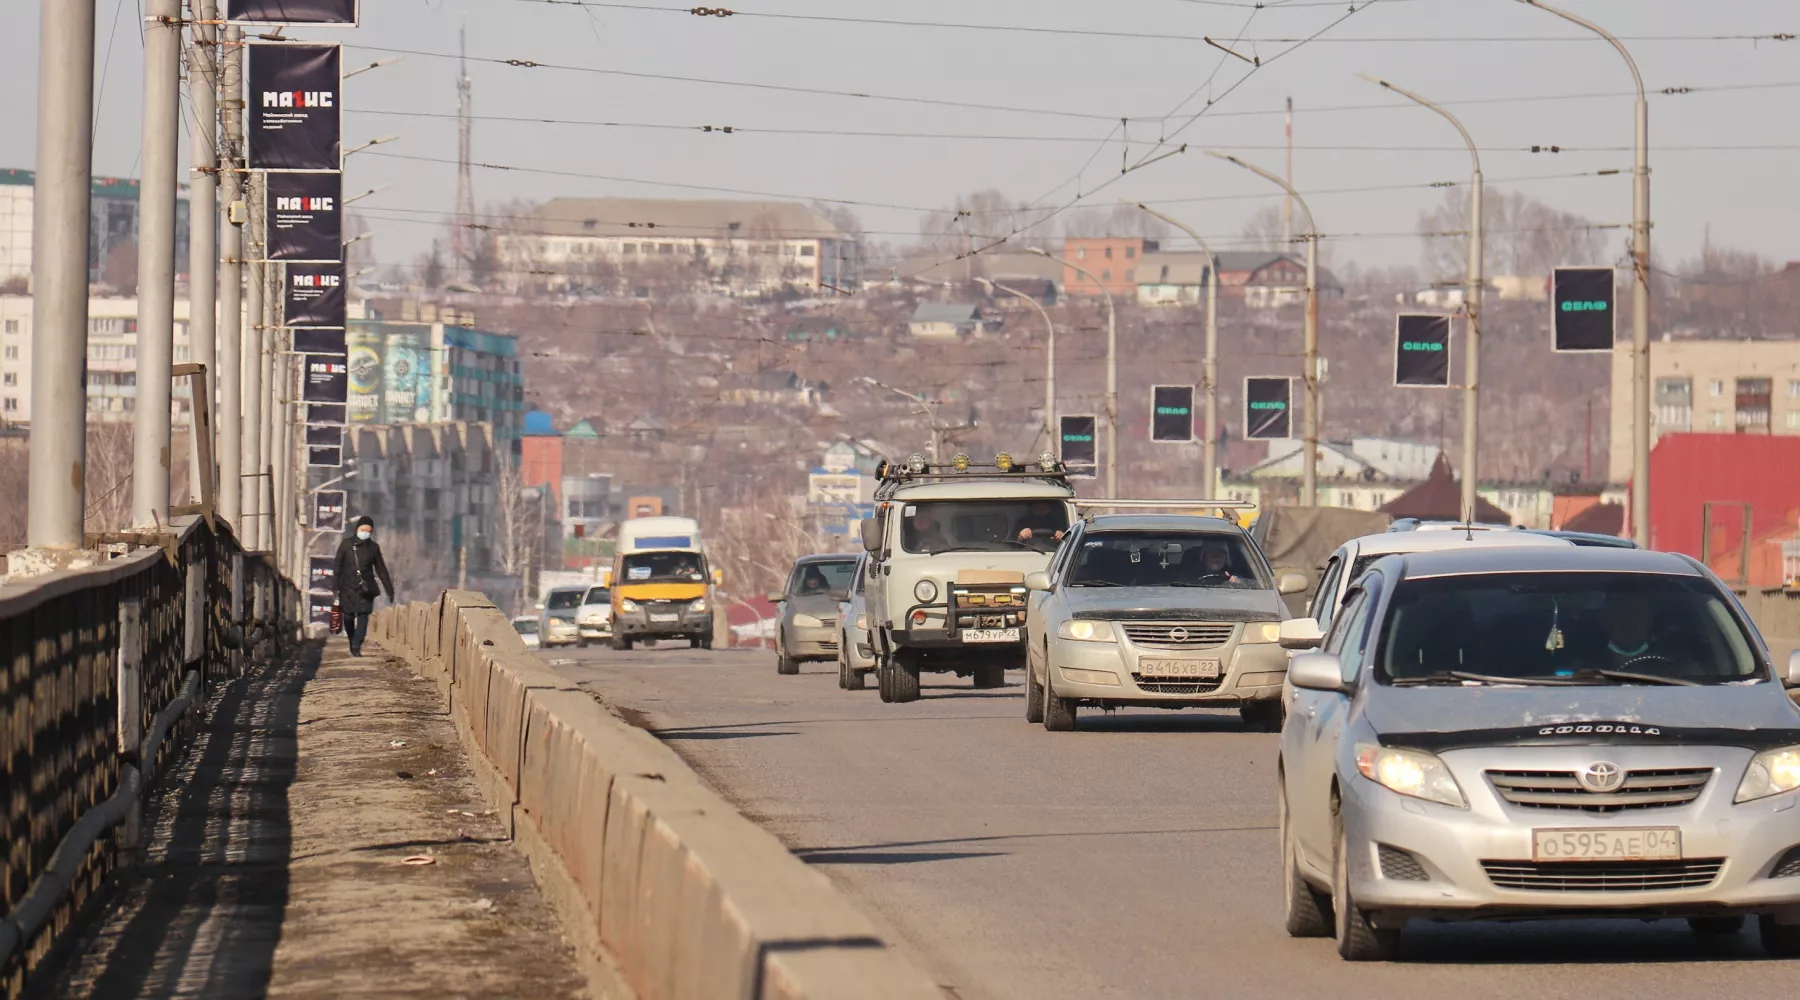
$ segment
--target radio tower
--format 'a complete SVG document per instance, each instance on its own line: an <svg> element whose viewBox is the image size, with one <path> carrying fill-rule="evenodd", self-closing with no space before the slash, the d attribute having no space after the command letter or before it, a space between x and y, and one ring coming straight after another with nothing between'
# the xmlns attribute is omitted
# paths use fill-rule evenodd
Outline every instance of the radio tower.
<svg viewBox="0 0 1800 1000"><path fill-rule="evenodd" d="M458 168L454 226L451 236L452 266L455 278L466 285L471 280L471 264L475 242L471 227L475 214L471 175L472 141L472 81L466 68L466 24L460 34L459 76L457 81L458 103Z"/></svg>

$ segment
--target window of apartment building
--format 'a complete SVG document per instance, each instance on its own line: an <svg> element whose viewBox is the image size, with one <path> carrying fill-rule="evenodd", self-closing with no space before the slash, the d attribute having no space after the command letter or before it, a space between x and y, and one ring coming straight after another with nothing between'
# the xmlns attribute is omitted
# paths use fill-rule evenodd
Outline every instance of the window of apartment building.
<svg viewBox="0 0 1800 1000"><path fill-rule="evenodd" d="M11 372L7 372L0 376L0 384L7 386L17 386L17 373Z"/></svg>
<svg viewBox="0 0 1800 1000"><path fill-rule="evenodd" d="M673 244L667 243L659 244L659 253L663 255L672 255L675 248Z"/></svg>
<svg viewBox="0 0 1800 1000"><path fill-rule="evenodd" d="M1109 269L1103 269L1101 276L1103 282L1111 282L1112 273Z"/></svg>
<svg viewBox="0 0 1800 1000"><path fill-rule="evenodd" d="M1111 246L1104 248L1104 257L1107 259L1112 259L1113 255L1113 249Z"/></svg>
<svg viewBox="0 0 1800 1000"><path fill-rule="evenodd" d="M1791 410L1786 412L1786 426L1790 429L1800 429L1800 410Z"/></svg>
<svg viewBox="0 0 1800 1000"><path fill-rule="evenodd" d="M1077 247L1076 254L1077 259L1086 259L1086 247Z"/></svg>
<svg viewBox="0 0 1800 1000"><path fill-rule="evenodd" d="M805 257L811 257L815 256L815 247L809 244L801 246L800 251L800 256Z"/></svg>
<svg viewBox="0 0 1800 1000"><path fill-rule="evenodd" d="M1787 390L1787 396L1791 399L1800 399L1800 380L1791 379L1786 382Z"/></svg>
<svg viewBox="0 0 1800 1000"><path fill-rule="evenodd" d="M1724 384L1723 380L1715 379L1709 381L1709 396L1716 398L1722 397L1724 393Z"/></svg>
<svg viewBox="0 0 1800 1000"><path fill-rule="evenodd" d="M4 321L4 333L7 335L15 335L19 333L20 329L20 321L16 319L9 319ZM1792 386L1800 383L1789 383Z"/></svg>
<svg viewBox="0 0 1800 1000"><path fill-rule="evenodd" d="M1663 377L1656 380L1654 397L1656 426L1666 431L1685 431L1691 427L1692 386L1691 379L1684 377Z"/></svg>
<svg viewBox="0 0 1800 1000"><path fill-rule="evenodd" d="M633 243L624 243L622 246L622 253L628 255L633 255L637 253L637 244Z"/></svg>
<svg viewBox="0 0 1800 1000"><path fill-rule="evenodd" d="M1709 413L1708 420L1708 426L1712 429L1719 429L1724 426L1723 413L1717 410L1714 410Z"/></svg>
<svg viewBox="0 0 1800 1000"><path fill-rule="evenodd" d="M19 356L18 347L14 345L9 345L4 348L4 357L7 359L17 359Z"/></svg>
<svg viewBox="0 0 1800 1000"><path fill-rule="evenodd" d="M1126 282L1135 282L1135 271L1129 268L1125 273L1124 277Z"/></svg>
<svg viewBox="0 0 1800 1000"><path fill-rule="evenodd" d="M1767 433L1771 430L1771 413L1772 379L1760 378L1739 378L1735 380L1735 426L1740 432Z"/></svg>
<svg viewBox="0 0 1800 1000"><path fill-rule="evenodd" d="M5 411L15 411L19 408L17 399L13 397L6 397L0 405Z"/></svg>
<svg viewBox="0 0 1800 1000"><path fill-rule="evenodd" d="M1125 248L1125 257L1128 259L1135 259L1136 255L1136 248L1129 246Z"/></svg>

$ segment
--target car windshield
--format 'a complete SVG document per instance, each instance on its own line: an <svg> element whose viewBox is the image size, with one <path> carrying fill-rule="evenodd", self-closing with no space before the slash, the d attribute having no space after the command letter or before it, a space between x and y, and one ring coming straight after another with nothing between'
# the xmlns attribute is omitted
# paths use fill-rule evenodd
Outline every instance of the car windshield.
<svg viewBox="0 0 1800 1000"><path fill-rule="evenodd" d="M1752 641L1722 598L1705 579L1659 574L1607 573L1506 573L1406 580L1395 589L1376 656L1379 677L1388 683L1667 684L1715 684L1764 680Z"/></svg>
<svg viewBox="0 0 1800 1000"><path fill-rule="evenodd" d="M545 605L547 610L565 610L578 608L582 602L584 591L580 590L559 590L550 592Z"/></svg>
<svg viewBox="0 0 1800 1000"><path fill-rule="evenodd" d="M701 557L697 553L682 551L659 551L626 555L622 561L624 581L632 583L655 582L699 582L705 580Z"/></svg>
<svg viewBox="0 0 1800 1000"><path fill-rule="evenodd" d="M949 551L1052 551L1069 525L1068 508L1063 501L1045 499L1002 501L932 501L909 503L903 508L902 547L906 552L925 554Z"/></svg>
<svg viewBox="0 0 1800 1000"><path fill-rule="evenodd" d="M1088 533L1082 540L1069 571L1068 586L1204 587L1208 588L1269 589L1267 575L1243 536L1214 533L1109 531Z"/></svg>
<svg viewBox="0 0 1800 1000"><path fill-rule="evenodd" d="M856 562L852 560L807 563L797 566L789 582L788 593L794 596L841 594L848 592L854 573Z"/></svg>
<svg viewBox="0 0 1800 1000"><path fill-rule="evenodd" d="M536 634L538 630L538 622L534 619L519 619L512 622L516 632L522 635L531 634Z"/></svg>
<svg viewBox="0 0 1800 1000"><path fill-rule="evenodd" d="M610 590L605 587L591 587L587 592L582 603L586 605L600 605L610 603Z"/></svg>

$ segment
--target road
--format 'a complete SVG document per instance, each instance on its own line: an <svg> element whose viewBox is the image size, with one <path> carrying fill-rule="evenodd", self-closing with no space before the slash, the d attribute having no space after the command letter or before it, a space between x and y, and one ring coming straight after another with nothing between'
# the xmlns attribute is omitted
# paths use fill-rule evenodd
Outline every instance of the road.
<svg viewBox="0 0 1800 1000"><path fill-rule="evenodd" d="M910 705L882 705L874 691L839 691L834 666L808 663L799 676L779 677L770 653L663 649L628 652L596 649L538 654L665 739L744 811L825 872L961 1000L1072 998L1308 997L1584 998L1792 997L1799 967L1763 957L1752 931L1725 940L1700 940L1678 922L1420 925L1409 927L1403 963L1347 966L1327 940L1290 940L1280 926L1273 781L1277 737L1245 732L1233 713L1086 713L1077 734L1052 734L1024 722L1018 674L1004 690L977 691L948 675L928 675L923 699Z"/></svg>

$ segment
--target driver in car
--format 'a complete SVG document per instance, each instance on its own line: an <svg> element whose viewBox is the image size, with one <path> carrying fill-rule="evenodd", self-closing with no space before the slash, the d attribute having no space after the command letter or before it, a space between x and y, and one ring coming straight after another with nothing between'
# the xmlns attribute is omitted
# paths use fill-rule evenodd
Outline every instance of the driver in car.
<svg viewBox="0 0 1800 1000"><path fill-rule="evenodd" d="M1032 503L1027 513L1020 518L1017 536L1020 541L1029 541L1035 538L1059 541L1063 538L1064 528L1051 504L1045 501L1037 501Z"/></svg>
<svg viewBox="0 0 1800 1000"><path fill-rule="evenodd" d="M1205 586L1225 586L1236 582L1237 578L1229 569L1230 555L1225 545L1221 542L1210 541L1203 544L1198 551L1198 571L1191 582Z"/></svg>
<svg viewBox="0 0 1800 1000"><path fill-rule="evenodd" d="M1603 659L1605 669L1622 669L1638 660L1665 661L1667 657L1652 640L1653 610L1647 595L1628 589L1617 589L1608 593L1602 613L1602 623L1607 639Z"/></svg>
<svg viewBox="0 0 1800 1000"><path fill-rule="evenodd" d="M808 596L827 593L829 589L828 583L823 573L817 567L809 567L803 575L799 590L799 596Z"/></svg>
<svg viewBox="0 0 1800 1000"><path fill-rule="evenodd" d="M910 551L930 553L947 547L948 541L941 526L937 524L936 520L929 508L921 507L907 522L906 527L910 536L910 542L907 547Z"/></svg>

